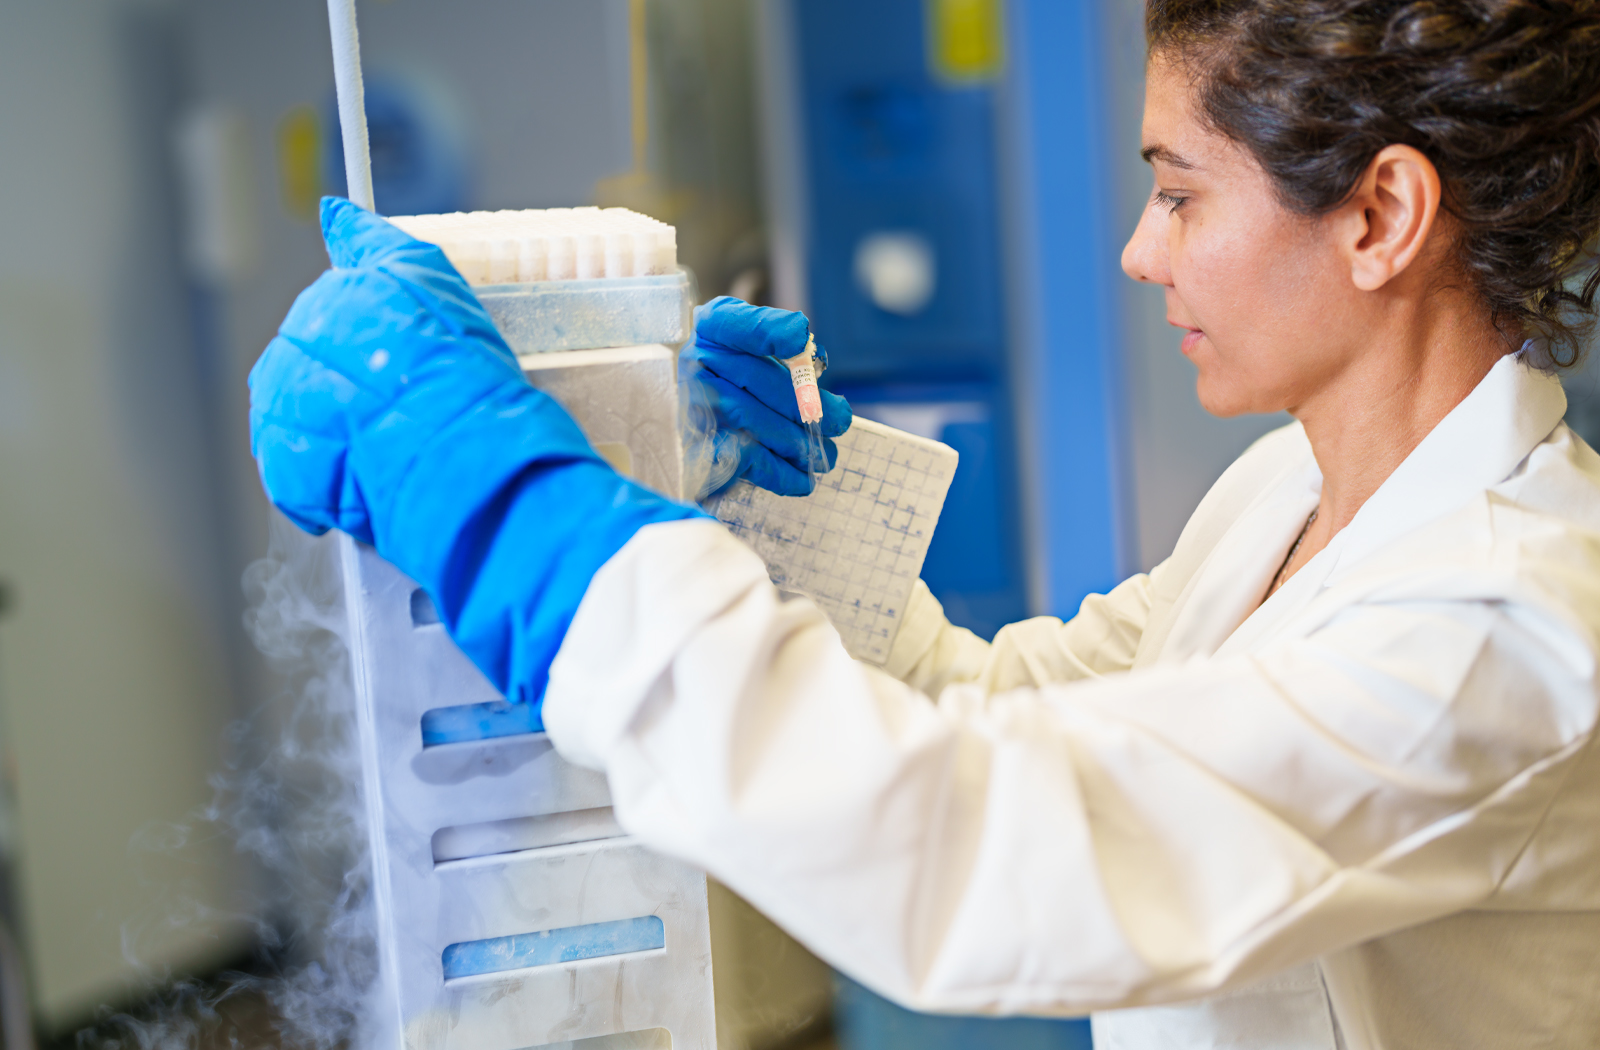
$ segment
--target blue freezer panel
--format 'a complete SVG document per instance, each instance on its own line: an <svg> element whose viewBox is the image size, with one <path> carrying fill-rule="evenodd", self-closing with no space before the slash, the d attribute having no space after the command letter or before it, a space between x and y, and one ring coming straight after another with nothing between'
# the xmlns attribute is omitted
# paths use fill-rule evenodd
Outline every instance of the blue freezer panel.
<svg viewBox="0 0 1600 1050"><path fill-rule="evenodd" d="M842 374L853 376L1000 376L1005 368L994 144L993 90L985 85L953 88L933 80L926 62L922 0L805 0L794 5L802 58L799 64L810 204L807 267L812 317ZM929 305L911 317L880 309L859 286L855 252L865 236L879 232L918 234L934 249L935 292Z"/></svg>

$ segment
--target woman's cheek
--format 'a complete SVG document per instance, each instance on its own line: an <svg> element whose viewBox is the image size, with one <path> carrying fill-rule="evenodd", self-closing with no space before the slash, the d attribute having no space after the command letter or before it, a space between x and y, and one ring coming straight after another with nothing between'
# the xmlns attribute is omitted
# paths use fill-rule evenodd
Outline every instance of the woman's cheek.
<svg viewBox="0 0 1600 1050"><path fill-rule="evenodd" d="M1172 259L1172 276L1174 288L1188 315L1184 320L1208 332L1224 321L1218 314L1217 292L1228 287L1225 274L1216 262L1209 260L1202 246L1200 250L1192 243L1185 243Z"/></svg>

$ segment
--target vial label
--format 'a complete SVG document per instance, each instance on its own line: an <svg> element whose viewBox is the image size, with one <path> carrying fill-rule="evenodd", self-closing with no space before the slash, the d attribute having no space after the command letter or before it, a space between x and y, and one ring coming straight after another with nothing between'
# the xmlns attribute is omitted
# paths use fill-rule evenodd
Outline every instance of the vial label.
<svg viewBox="0 0 1600 1050"><path fill-rule="evenodd" d="M791 367L791 373L801 420L807 424L817 422L822 418L822 409L815 369L811 363Z"/></svg>

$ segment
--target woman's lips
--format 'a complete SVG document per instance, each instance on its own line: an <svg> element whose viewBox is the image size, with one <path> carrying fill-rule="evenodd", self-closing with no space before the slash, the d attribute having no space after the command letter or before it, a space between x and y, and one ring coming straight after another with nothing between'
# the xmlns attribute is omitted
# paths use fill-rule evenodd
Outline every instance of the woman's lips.
<svg viewBox="0 0 1600 1050"><path fill-rule="evenodd" d="M1181 351L1186 355L1191 355L1197 347L1204 334L1202 331L1195 329L1190 329L1185 332L1181 342Z"/></svg>

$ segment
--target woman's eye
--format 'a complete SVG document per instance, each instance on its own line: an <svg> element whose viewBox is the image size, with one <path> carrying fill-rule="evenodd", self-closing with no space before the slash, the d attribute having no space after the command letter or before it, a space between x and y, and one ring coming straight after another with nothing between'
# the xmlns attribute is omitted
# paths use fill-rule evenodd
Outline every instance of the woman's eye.
<svg viewBox="0 0 1600 1050"><path fill-rule="evenodd" d="M1154 197L1154 202L1163 207L1170 213L1175 211L1190 198L1173 195L1161 190L1157 190Z"/></svg>

